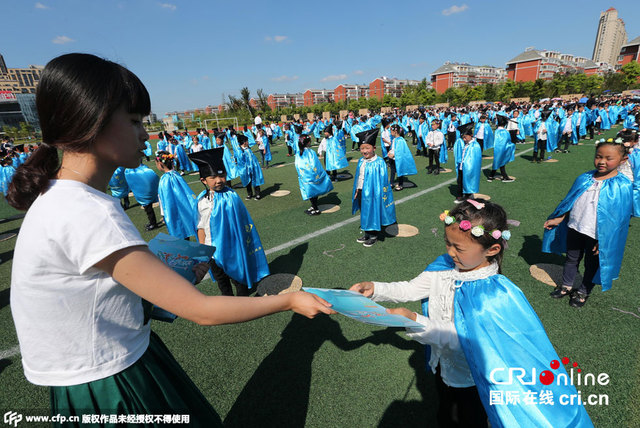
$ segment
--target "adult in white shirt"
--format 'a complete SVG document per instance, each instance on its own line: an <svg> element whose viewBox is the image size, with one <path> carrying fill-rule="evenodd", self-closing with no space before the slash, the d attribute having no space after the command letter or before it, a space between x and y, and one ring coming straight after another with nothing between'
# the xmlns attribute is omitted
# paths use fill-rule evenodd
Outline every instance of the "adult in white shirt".
<svg viewBox="0 0 640 428"><path fill-rule="evenodd" d="M13 207L27 211L15 248L11 284L11 304L25 375L33 384L50 386L52 414L72 415L91 414L152 414L187 413L202 426L221 426L220 418L149 326L150 303L191 321L206 325L240 322L291 308L308 316L331 311L323 301L305 293L259 298L206 296L152 254L136 228L115 199L103 193L117 165L132 169L139 165L148 135L142 125L142 118L150 112L150 100L146 88L134 74L118 64L87 54L66 54L52 60L43 71L36 99L44 142L27 165L16 173L8 199ZM195 275L200 279L206 273L207 265L199 265ZM58 150L62 150L63 156L59 169Z"/></svg>
<svg viewBox="0 0 640 428"><path fill-rule="evenodd" d="M254 120L254 124L257 126L262 124L262 120L260 116L261 115L257 115Z"/></svg>

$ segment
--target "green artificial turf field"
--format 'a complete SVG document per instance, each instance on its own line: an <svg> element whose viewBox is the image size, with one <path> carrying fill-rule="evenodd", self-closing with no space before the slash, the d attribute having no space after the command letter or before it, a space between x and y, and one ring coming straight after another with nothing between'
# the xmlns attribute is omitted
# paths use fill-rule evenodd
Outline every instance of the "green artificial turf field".
<svg viewBox="0 0 640 428"><path fill-rule="evenodd" d="M354 427L391 426L434 426L437 401L432 373L426 371L422 346L406 338L402 329L382 328L362 324L340 315L318 317L312 320L287 312L238 325L202 327L178 318L172 325L154 321L153 328L229 426ZM596 427L640 426L639 359L640 317L636 279L640 275L639 250L640 222L632 219L621 276L610 291L603 294L598 286L584 308L578 310L568 306L568 299L556 300L548 297L552 288L530 277L529 266L536 263L563 264L563 257L540 253L543 224L579 174L593 168L594 141L584 141L584 145L572 146L570 154L552 154L558 163L531 164L532 143L517 145L516 160L506 168L517 180L511 183L481 181L479 191L505 207L510 219L520 221L520 226L511 226L512 236L503 263L503 273L521 288L540 317L560 357L568 357L588 373L608 373L610 384L578 387L583 397L593 394L608 395L609 404L586 407ZM389 237L368 249L357 243L359 221L351 222L352 177L336 183L334 191L320 199L320 204L338 204L341 210L310 218L302 212L310 205L301 200L293 161L281 140L272 147L274 162L265 172L264 199L245 201L260 234L273 273L284 272L298 274L306 287L345 288L364 280L410 280L445 250L439 213L454 206L455 172L434 176L425 174L426 158L417 157L418 175L409 178L417 187L394 193L398 222L418 227L420 234L411 238ZM29 384L24 378L9 304L11 260L15 237L0 244L0 414L10 410L33 414L49 414L48 389ZM22 220L12 217L18 213L1 200L0 215L0 234L18 231ZM143 231L147 218L134 199L128 213L147 241L166 229ZM207 279L197 286L206 294L218 294L217 286ZM185 177L197 194L203 189L196 174ZM291 190L286 197L266 196L276 190ZM418 312L418 302L404 305ZM356 163L349 163L348 171L353 175ZM358 159L360 154L351 151L349 158ZM247 192L241 188L237 191L243 199ZM452 168L453 154L445 167ZM613 136L618 127L603 136ZM491 160L483 160L483 166L490 166Z"/></svg>

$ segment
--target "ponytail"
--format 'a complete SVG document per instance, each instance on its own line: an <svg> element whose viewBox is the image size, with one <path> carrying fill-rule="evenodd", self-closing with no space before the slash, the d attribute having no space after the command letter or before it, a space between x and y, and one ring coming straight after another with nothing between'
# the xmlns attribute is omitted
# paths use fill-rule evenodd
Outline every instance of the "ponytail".
<svg viewBox="0 0 640 428"><path fill-rule="evenodd" d="M7 199L10 205L16 209L26 211L40 194L44 192L48 186L49 182L57 173L59 169L59 157L56 147L42 143L38 149L28 158L26 162L18 167L13 177L8 190Z"/></svg>

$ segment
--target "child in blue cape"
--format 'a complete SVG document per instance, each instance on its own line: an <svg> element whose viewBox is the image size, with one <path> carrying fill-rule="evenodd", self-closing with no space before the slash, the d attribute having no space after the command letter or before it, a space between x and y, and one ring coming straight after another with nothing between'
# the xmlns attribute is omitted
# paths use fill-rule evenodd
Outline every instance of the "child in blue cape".
<svg viewBox="0 0 640 428"><path fill-rule="evenodd" d="M325 164L327 172L329 173L332 181L336 181L337 177L338 169L346 168L348 165L348 161L346 157L346 147L341 144L339 136L343 135L343 131L339 129L336 136L334 135L333 124L329 123L324 129L325 138L324 141L325 145L324 149L325 153Z"/></svg>
<svg viewBox="0 0 640 428"><path fill-rule="evenodd" d="M118 167L114 172L108 184L110 190L113 197L121 200L121 205L125 211L128 209L130 205L129 194L130 190L125 177L125 167Z"/></svg>
<svg viewBox="0 0 640 428"><path fill-rule="evenodd" d="M300 137L299 142L299 150L295 157L295 165L298 176L300 190L303 200L309 200L312 206L304 212L307 214L314 216L321 213L318 207L318 197L328 193L333 189L333 185L329 177L323 168L315 152L310 149L311 139L309 135L305 134Z"/></svg>
<svg viewBox="0 0 640 428"><path fill-rule="evenodd" d="M480 177L482 165L482 149L473 136L473 123L468 123L457 128L461 136L455 141L453 152L454 150L455 165L457 177L457 196L454 202L459 204L474 194L479 192Z"/></svg>
<svg viewBox="0 0 640 428"><path fill-rule="evenodd" d="M237 137L241 150L240 156L237 160L242 185L247 188L247 200L254 198L257 200L261 200L260 188L264 183L264 177L259 163L257 158L249 146L249 139L244 135L238 134Z"/></svg>
<svg viewBox="0 0 640 428"><path fill-rule="evenodd" d="M596 169L580 175L575 181L568 193L544 224L545 229L542 247L542 251L548 253L566 254L562 283L551 294L555 299L570 295L570 305L577 308L584 306L595 284L601 284L603 292L611 289L613 280L618 278L621 266L629 227L629 223L633 210L633 194L632 183L625 175L618 172L618 168L627 158L625 145L616 143L613 140L597 143L594 164ZM585 257L583 281L577 288L573 286L580 262Z"/></svg>
<svg viewBox="0 0 640 428"><path fill-rule="evenodd" d="M158 194L161 209L168 232L172 236L183 239L188 239L196 236L197 210L197 205L196 196L184 179L174 169L174 156L167 152L161 151L156 154L156 168L163 173L159 181Z"/></svg>
<svg viewBox="0 0 640 428"><path fill-rule="evenodd" d="M125 169L125 177L130 189L133 193L136 200L144 209L149 221L145 226L146 231L150 231L159 227L153 206L153 203L158 202L158 193L159 177L155 172L142 163L139 167L133 169L129 168Z"/></svg>
<svg viewBox="0 0 640 428"><path fill-rule="evenodd" d="M2 160L0 164L0 192L6 197L10 185L13 177L16 171L12 164L12 160L10 156L5 156Z"/></svg>
<svg viewBox="0 0 640 428"><path fill-rule="evenodd" d="M375 154L376 140L380 129L376 128L358 133L356 136L362 157L357 164L352 195L352 212L353 216L359 209L361 213L360 225L365 234L358 238L357 242L362 244L366 247L370 247L376 243L382 227L396 223L395 205L387 173L386 164L382 158Z"/></svg>
<svg viewBox="0 0 640 428"><path fill-rule="evenodd" d="M506 213L502 207L487 201L469 199L440 215L444 228L446 252L429 265L422 273L412 280L388 283L363 282L353 285L350 289L378 301L403 302L422 300L423 316L405 308L387 309L389 313L400 315L422 324L423 328L407 328L407 336L427 346L428 366L435 375L439 399L437 417L440 426L486 427L488 419L492 427L593 427L583 404L560 405L557 401L562 394L577 394L576 387L556 382L546 385L537 376L549 367L550 362L559 358L535 312L520 289L500 272L506 244L510 237ZM537 397L532 404L523 400L507 403L494 399L505 394ZM505 382L510 368L524 367L521 379L511 382ZM550 392L555 399L555 406L540 402L537 398ZM557 375L566 374L564 367L560 366Z"/></svg>
<svg viewBox="0 0 640 428"><path fill-rule="evenodd" d="M398 183L394 188L394 190L399 191L403 190L404 177L417 174L417 169L413 157L405 139L401 136L402 132L401 127L397 124L393 124L390 129L392 141L387 154L390 160L389 163L391 173L390 176L390 185L393 186L396 172L398 176Z"/></svg>
<svg viewBox="0 0 640 428"><path fill-rule="evenodd" d="M491 182L494 180L497 170L500 169L503 182L512 182L515 180L507 174L505 167L509 163L515 160L515 141L512 141L512 134L504 128L510 120L504 115L498 115L496 116L498 127L495 132L494 137L494 152L492 168L489 174L487 181Z"/></svg>
<svg viewBox="0 0 640 428"><path fill-rule="evenodd" d="M250 288L270 273L264 251L256 228L249 213L236 192L227 186L222 148L190 154L190 159L199 166L200 180L207 188L199 195L197 208L198 216L197 231L199 243L215 246L216 250L210 263L211 269L222 295L233 295L231 283L235 284L237 296L248 296Z"/></svg>

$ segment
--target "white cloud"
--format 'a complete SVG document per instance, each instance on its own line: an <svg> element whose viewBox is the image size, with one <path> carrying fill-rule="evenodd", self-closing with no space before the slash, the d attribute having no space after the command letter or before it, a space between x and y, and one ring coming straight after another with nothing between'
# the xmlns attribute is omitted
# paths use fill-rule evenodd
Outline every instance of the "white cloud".
<svg viewBox="0 0 640 428"><path fill-rule="evenodd" d="M347 74L341 74L337 75L330 75L325 77L321 79L321 82L325 82L334 81L343 80L347 78Z"/></svg>
<svg viewBox="0 0 640 428"><path fill-rule="evenodd" d="M298 79L299 78L297 75L293 76L282 75L282 76L271 78L272 81L277 82L294 81Z"/></svg>
<svg viewBox="0 0 640 428"><path fill-rule="evenodd" d="M177 8L177 6L173 4L167 3L162 3L159 5L163 8L170 9L168 10L175 11Z"/></svg>
<svg viewBox="0 0 640 428"><path fill-rule="evenodd" d="M275 41L276 43L280 43L289 40L287 36L280 35L279 35L272 36L265 36L264 40L268 42Z"/></svg>
<svg viewBox="0 0 640 428"><path fill-rule="evenodd" d="M49 7L39 2L38 1L35 5L35 8L38 9L49 9Z"/></svg>
<svg viewBox="0 0 640 428"><path fill-rule="evenodd" d="M446 16L452 15L453 14L460 13L468 9L468 5L464 4L460 6L454 5L449 8L442 10L442 14Z"/></svg>
<svg viewBox="0 0 640 428"><path fill-rule="evenodd" d="M352 73L355 75L362 75L365 73L361 70L357 70Z"/></svg>
<svg viewBox="0 0 640 428"><path fill-rule="evenodd" d="M52 38L52 43L57 44L65 44L76 41L66 36L58 36L53 39Z"/></svg>

